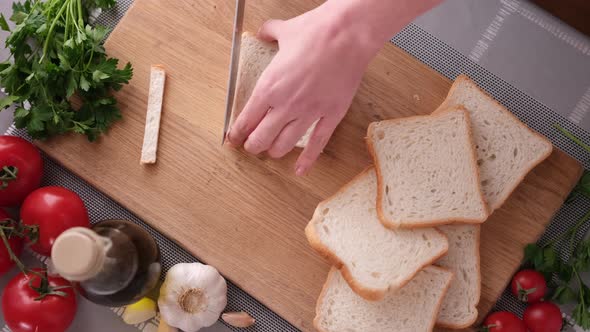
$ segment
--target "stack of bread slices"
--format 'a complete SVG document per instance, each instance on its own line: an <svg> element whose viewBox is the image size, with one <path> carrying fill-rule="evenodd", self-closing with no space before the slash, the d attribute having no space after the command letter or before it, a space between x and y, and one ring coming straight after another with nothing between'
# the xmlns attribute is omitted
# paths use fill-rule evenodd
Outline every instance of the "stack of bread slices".
<svg viewBox="0 0 590 332"><path fill-rule="evenodd" d="M492 212L500 207L530 170L550 155L553 146L550 142L530 129L464 75L455 80L445 101L433 114L371 123L368 130L366 143L375 163L332 196L319 204L305 231L310 245L333 264L317 303L315 325L321 332L362 331L430 331L436 326L460 330L472 325L477 320L481 286L479 249L480 226Z"/></svg>

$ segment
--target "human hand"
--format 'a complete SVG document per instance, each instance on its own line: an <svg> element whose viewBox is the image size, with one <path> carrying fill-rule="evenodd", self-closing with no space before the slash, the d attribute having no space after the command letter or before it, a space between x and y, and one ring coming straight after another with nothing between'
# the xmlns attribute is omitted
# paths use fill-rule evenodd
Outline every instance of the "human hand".
<svg viewBox="0 0 590 332"><path fill-rule="evenodd" d="M258 32L258 38L268 41L278 41L279 51L260 78L249 100L230 130L228 140L234 146L244 145L245 150L253 154L267 153L270 157L279 158L291 151L297 142L314 122L318 121L307 145L301 153L296 163L296 175L303 175L308 171L321 153L338 124L346 114L369 62L383 45L383 41L374 42L365 34L369 32L343 22L347 17L329 2L311 11L287 21L271 20L266 22Z"/></svg>

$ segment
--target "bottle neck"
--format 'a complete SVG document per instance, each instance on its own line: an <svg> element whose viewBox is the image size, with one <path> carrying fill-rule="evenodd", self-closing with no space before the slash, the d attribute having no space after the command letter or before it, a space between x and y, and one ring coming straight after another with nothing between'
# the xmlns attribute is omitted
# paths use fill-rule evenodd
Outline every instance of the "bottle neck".
<svg viewBox="0 0 590 332"><path fill-rule="evenodd" d="M102 269L104 265L109 245L110 240L100 236L91 229L80 227L76 227L68 230L63 233L58 237L53 245L51 256L52 262L56 271L64 278L71 281L79 282L88 280L96 276Z"/></svg>

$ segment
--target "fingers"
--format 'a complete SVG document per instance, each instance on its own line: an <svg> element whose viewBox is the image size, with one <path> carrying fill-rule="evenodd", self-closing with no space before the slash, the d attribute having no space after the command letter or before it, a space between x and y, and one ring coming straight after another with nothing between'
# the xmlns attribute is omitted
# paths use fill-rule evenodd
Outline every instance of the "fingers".
<svg viewBox="0 0 590 332"><path fill-rule="evenodd" d="M292 120L286 116L287 115L273 108L270 108L265 117L260 122L254 131L249 135L244 144L244 149L250 153L256 155L268 150L271 146L284 127Z"/></svg>
<svg viewBox="0 0 590 332"><path fill-rule="evenodd" d="M305 134L308 128L313 124L313 120L296 120L287 124L280 133L277 137L268 151L268 155L272 158L281 158L292 150L301 137Z"/></svg>
<svg viewBox="0 0 590 332"><path fill-rule="evenodd" d="M228 140L231 145L238 147L242 145L247 138L255 129L265 116L270 105L265 102L266 98L262 97L267 93L259 88L257 83L257 85L248 101L246 105L232 126L228 134Z"/></svg>
<svg viewBox="0 0 590 332"><path fill-rule="evenodd" d="M299 176L305 175L311 168L313 164L317 159L327 144L341 118L335 117L330 117L328 118L321 118L311 136L309 142L300 155L296 163L295 170L296 175Z"/></svg>
<svg viewBox="0 0 590 332"><path fill-rule="evenodd" d="M261 27L257 33L257 37L262 40L269 42L275 41L279 39L278 35L281 27L284 21L280 20L267 20Z"/></svg>

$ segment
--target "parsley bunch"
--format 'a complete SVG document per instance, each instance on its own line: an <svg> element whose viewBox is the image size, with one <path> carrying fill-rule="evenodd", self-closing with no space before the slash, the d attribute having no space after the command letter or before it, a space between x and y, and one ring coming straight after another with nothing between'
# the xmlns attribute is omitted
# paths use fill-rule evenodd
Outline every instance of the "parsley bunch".
<svg viewBox="0 0 590 332"><path fill-rule="evenodd" d="M121 117L116 100L111 94L112 90L118 90L132 78L132 68L129 62L121 69L116 68L119 60L107 57L103 45L108 29L100 26L92 27L87 24L88 13L95 8L105 9L114 6L116 0L25 0L23 3L13 3L13 13L10 20L16 24L14 29L10 29L4 16L0 14L0 28L11 33L6 41L6 47L12 52L10 58L0 64L0 85L6 89L8 96L0 100L0 110L14 103L18 104L14 116L16 128L25 128L34 139L44 139L55 135L72 132L86 135L91 141L107 130L112 123Z"/></svg>
<svg viewBox="0 0 590 332"><path fill-rule="evenodd" d="M584 240L575 246L575 241L581 227L590 220L590 210L569 229L559 237L541 246L534 244L527 245L525 249L525 264L544 274L552 293L551 299L561 304L575 303L572 316L576 323L585 329L590 329L590 286L582 280L581 274L590 271L590 240ZM586 171L566 202L570 202L582 197L590 197L590 172ZM564 135L579 145L590 153L590 147L561 126L556 125L557 129ZM565 261L560 257L559 253L569 258Z"/></svg>

